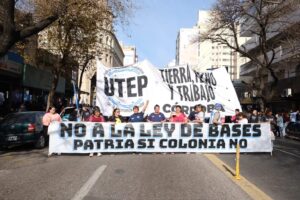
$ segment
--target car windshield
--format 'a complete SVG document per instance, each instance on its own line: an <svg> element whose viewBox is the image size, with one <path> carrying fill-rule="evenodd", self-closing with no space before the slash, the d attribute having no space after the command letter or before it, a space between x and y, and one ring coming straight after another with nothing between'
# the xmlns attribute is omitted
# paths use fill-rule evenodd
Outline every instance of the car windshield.
<svg viewBox="0 0 300 200"><path fill-rule="evenodd" d="M8 115L1 121L1 125L10 125L18 123L34 123L35 115L32 113L13 113Z"/></svg>

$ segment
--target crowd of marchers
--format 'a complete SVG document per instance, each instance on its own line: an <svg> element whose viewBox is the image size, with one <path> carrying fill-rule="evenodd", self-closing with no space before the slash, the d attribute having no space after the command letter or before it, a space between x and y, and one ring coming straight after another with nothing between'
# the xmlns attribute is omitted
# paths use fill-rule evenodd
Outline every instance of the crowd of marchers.
<svg viewBox="0 0 300 200"><path fill-rule="evenodd" d="M273 132L276 137L281 137L285 136L285 129L289 122L300 122L300 115L299 110L295 110L295 111L291 110L290 112L281 112L274 114L271 109L266 109L265 112L259 112L255 109L250 112L242 112L238 109L235 110L235 115L231 117L230 122L233 123L270 123L272 132Z"/></svg>
<svg viewBox="0 0 300 200"><path fill-rule="evenodd" d="M246 113L242 112L238 109L235 110L235 114L230 119L222 117L222 104L216 103L213 110L210 114L210 118L206 118L203 106L199 104L195 105L193 110L187 117L179 104L175 106L175 112L172 112L168 118L160 111L160 105L154 105L154 111L149 115L145 116L145 112L150 101L146 101L141 111L138 106L133 106L133 114L127 118L122 116L119 108L114 108L111 117L105 117L103 116L99 107L95 106L91 109L85 105L80 112L75 112L75 117L78 120L70 120L73 121L98 122L105 122L124 123L128 122L132 123L139 122L171 122L186 123L190 122L197 123L208 123L217 125L225 123L270 123L271 129L275 136L284 136L285 134L284 130L288 122L296 122L300 121L300 117L299 110L288 113L279 113L274 116L272 112L269 108L263 113L253 110L252 113ZM54 121L62 122L61 116L57 113L55 107L51 106L48 111L43 117L44 134L47 134L50 123ZM96 155L101 156L101 152ZM93 156L92 152L89 156Z"/></svg>

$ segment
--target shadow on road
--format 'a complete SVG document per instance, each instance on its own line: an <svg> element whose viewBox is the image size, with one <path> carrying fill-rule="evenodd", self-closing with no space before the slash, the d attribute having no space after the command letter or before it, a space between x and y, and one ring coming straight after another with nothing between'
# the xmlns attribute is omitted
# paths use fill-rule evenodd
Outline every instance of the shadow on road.
<svg viewBox="0 0 300 200"><path fill-rule="evenodd" d="M45 154L45 150L46 152L48 148L46 147L42 149L36 149L31 145L24 145L20 146L17 146L4 149L1 149L0 152L0 159L1 157L10 156L19 156L26 155L41 154L39 155Z"/></svg>

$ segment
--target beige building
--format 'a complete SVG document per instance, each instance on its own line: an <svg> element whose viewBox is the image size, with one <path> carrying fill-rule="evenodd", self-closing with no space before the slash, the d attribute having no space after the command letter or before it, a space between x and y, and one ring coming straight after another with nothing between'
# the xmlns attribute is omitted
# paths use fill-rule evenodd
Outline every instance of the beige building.
<svg viewBox="0 0 300 200"><path fill-rule="evenodd" d="M136 49L136 47L132 45L126 45L121 43L121 46L124 53L124 57L123 62L124 66L127 66L132 65L138 62L138 57Z"/></svg>
<svg viewBox="0 0 300 200"><path fill-rule="evenodd" d="M176 65L181 65L188 64L188 65L193 67L198 65L199 53L199 43L197 42L197 38L199 34L199 30L196 26L192 28L181 28L178 33L176 41Z"/></svg>
<svg viewBox="0 0 300 200"><path fill-rule="evenodd" d="M99 33L99 38L98 42L96 46L96 51L101 52L100 55L96 59L100 60L104 66L109 67L117 67L124 66L123 61L125 56L122 48L118 40L115 35L112 31L112 23L108 21L104 21L102 25L106 30ZM83 74L81 89L82 93L81 94L81 98L80 103L84 104L95 105L96 95L96 75L97 71L96 64L96 60L92 60L86 70ZM78 77L81 73L81 70L79 69Z"/></svg>

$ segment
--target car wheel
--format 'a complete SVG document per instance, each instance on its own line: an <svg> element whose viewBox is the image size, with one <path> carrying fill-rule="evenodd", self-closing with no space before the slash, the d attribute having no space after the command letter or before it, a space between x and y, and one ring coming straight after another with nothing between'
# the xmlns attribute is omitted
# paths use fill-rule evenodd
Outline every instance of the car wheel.
<svg viewBox="0 0 300 200"><path fill-rule="evenodd" d="M38 140L35 145L35 147L40 149L45 147L46 145L46 139L44 135L40 135L39 139Z"/></svg>

